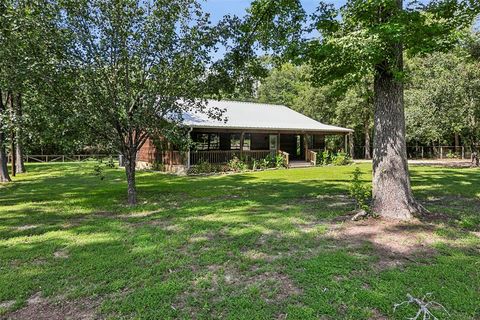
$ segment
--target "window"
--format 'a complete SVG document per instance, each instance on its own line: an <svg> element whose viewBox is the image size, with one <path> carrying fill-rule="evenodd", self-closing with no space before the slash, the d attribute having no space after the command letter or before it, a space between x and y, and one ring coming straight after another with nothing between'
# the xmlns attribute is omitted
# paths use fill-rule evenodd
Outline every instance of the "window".
<svg viewBox="0 0 480 320"><path fill-rule="evenodd" d="M230 149L233 150L240 150L240 146L241 144L240 139L241 135L240 133L236 133L234 134L230 134ZM243 150L250 150L251 148L251 136L249 133L245 133L247 134L244 134L244 139Z"/></svg>
<svg viewBox="0 0 480 320"><path fill-rule="evenodd" d="M230 149L233 150L239 150L240 148L240 134L230 134Z"/></svg>
<svg viewBox="0 0 480 320"><path fill-rule="evenodd" d="M278 136L276 135L270 135L269 138L269 142L270 150L277 150L277 148Z"/></svg>
<svg viewBox="0 0 480 320"><path fill-rule="evenodd" d="M194 143L195 149L200 151L205 150L219 150L220 144L220 139L218 134L214 133L195 133L192 138Z"/></svg>
<svg viewBox="0 0 480 320"><path fill-rule="evenodd" d="M249 134L244 134L244 141L243 150L251 150L251 135Z"/></svg>

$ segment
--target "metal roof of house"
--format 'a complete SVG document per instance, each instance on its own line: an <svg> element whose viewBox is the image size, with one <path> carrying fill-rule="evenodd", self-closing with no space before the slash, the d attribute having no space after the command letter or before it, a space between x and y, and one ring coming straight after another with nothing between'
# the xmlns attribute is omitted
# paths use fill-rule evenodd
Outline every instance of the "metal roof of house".
<svg viewBox="0 0 480 320"><path fill-rule="evenodd" d="M195 128L236 129L250 129L265 130L288 131L300 131L338 133L345 133L352 132L353 130L321 123L289 108L282 105L276 105L245 102L208 100L207 109L203 112L188 112L183 114L183 123L188 126ZM215 107L223 111L221 120L213 119L208 116L208 110L215 110Z"/></svg>

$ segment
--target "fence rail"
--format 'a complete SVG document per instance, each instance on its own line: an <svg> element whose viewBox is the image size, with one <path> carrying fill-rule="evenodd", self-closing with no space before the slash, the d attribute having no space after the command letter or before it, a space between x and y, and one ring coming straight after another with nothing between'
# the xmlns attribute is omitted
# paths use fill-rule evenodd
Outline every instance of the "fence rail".
<svg viewBox="0 0 480 320"><path fill-rule="evenodd" d="M196 165L202 162L217 163L227 163L235 157L249 159L260 160L266 157L271 154L271 150L246 150L242 151L238 150L214 150L210 151L194 151L190 152L190 165Z"/></svg>
<svg viewBox="0 0 480 320"><path fill-rule="evenodd" d="M88 155L24 155L24 161L28 163L35 163L58 162L77 162L86 161L92 159L102 159L111 157L115 158L119 155L99 154L92 154Z"/></svg>
<svg viewBox="0 0 480 320"><path fill-rule="evenodd" d="M472 152L470 147L460 146L454 147L456 146L407 146L407 158L410 159L470 159ZM365 146L355 146L354 151L356 159L365 159ZM373 152L373 148L370 148L371 152ZM372 154L369 156L372 157Z"/></svg>

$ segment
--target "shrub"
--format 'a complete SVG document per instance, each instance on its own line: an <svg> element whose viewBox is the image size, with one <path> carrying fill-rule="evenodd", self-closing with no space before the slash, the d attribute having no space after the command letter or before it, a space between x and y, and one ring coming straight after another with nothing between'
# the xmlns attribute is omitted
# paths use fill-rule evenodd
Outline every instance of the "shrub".
<svg viewBox="0 0 480 320"><path fill-rule="evenodd" d="M165 170L165 165L162 163L158 161L155 161L152 165L152 170L157 171L159 171L164 172Z"/></svg>
<svg viewBox="0 0 480 320"><path fill-rule="evenodd" d="M330 151L328 150L324 150L323 152L319 153L320 156L318 157L317 155L317 161L319 165L327 165L331 163L331 156L332 156Z"/></svg>
<svg viewBox="0 0 480 320"><path fill-rule="evenodd" d="M333 165L338 166L346 165L350 163L350 161L349 156L345 153L337 153L337 154L332 156L332 160L331 161Z"/></svg>
<svg viewBox="0 0 480 320"><path fill-rule="evenodd" d="M227 165L229 169L236 172L240 172L244 171L248 169L248 165L242 160L235 156L228 162L228 164Z"/></svg>
<svg viewBox="0 0 480 320"><path fill-rule="evenodd" d="M449 150L447 154L446 153L446 158L449 159L454 159L459 158L459 155L456 153L452 152L452 150Z"/></svg>
<svg viewBox="0 0 480 320"><path fill-rule="evenodd" d="M104 173L105 168L109 168L112 169L116 167L115 163L112 157L109 157L104 164L104 160L100 158L101 159L96 160L96 162L93 169L93 174L98 177L99 177L101 181L105 179L105 171Z"/></svg>
<svg viewBox="0 0 480 320"><path fill-rule="evenodd" d="M260 170L265 170L270 167L271 159L270 155L269 157L268 155L267 157L259 161L258 165Z"/></svg>
<svg viewBox="0 0 480 320"><path fill-rule="evenodd" d="M196 174L209 173L224 172L225 170L225 166L220 165L212 164L207 161L201 160L197 165L193 166L189 169L188 174Z"/></svg>
<svg viewBox="0 0 480 320"><path fill-rule="evenodd" d="M350 163L350 160L349 155L343 152L340 152L336 154L328 150L325 150L322 152L317 153L317 165L327 165L332 164L337 166L346 165Z"/></svg>
<svg viewBox="0 0 480 320"><path fill-rule="evenodd" d="M281 155L276 155L276 156L274 160L274 166L277 168L285 167L285 160L283 156Z"/></svg>
<svg viewBox="0 0 480 320"><path fill-rule="evenodd" d="M368 185L361 181L361 177L362 173L359 167L356 167L353 173L351 181L349 187L349 192L351 197L355 200L356 204L356 210L363 210L368 213L371 213L370 203L371 195L371 190Z"/></svg>

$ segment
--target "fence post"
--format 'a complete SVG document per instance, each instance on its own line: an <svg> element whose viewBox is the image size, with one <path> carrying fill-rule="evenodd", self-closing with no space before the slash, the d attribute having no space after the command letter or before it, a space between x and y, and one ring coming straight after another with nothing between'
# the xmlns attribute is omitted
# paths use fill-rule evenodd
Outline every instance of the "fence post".
<svg viewBox="0 0 480 320"><path fill-rule="evenodd" d="M440 146L440 159L443 159L443 148L444 147Z"/></svg>
<svg viewBox="0 0 480 320"><path fill-rule="evenodd" d="M65 157L66 156L62 155L62 162L65 162Z"/></svg>
<svg viewBox="0 0 480 320"><path fill-rule="evenodd" d="M46 161L44 162L48 163L48 155L46 155Z"/></svg>
<svg viewBox="0 0 480 320"><path fill-rule="evenodd" d="M462 160L463 160L465 156L464 151L464 146L462 146L462 151L461 151L462 153L461 158L462 156Z"/></svg>
<svg viewBox="0 0 480 320"><path fill-rule="evenodd" d="M422 145L421 150L421 158L424 159L424 148Z"/></svg>

